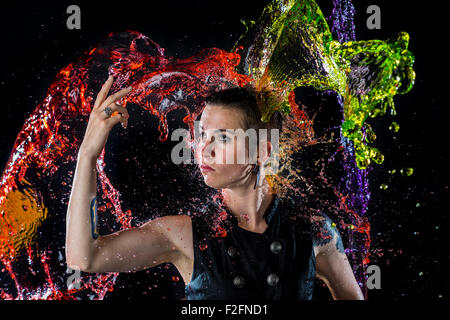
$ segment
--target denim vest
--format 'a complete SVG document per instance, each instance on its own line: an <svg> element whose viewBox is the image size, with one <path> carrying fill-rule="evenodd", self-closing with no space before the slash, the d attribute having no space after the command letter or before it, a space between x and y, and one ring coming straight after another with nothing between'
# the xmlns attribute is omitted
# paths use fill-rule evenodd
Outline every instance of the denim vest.
<svg viewBox="0 0 450 320"><path fill-rule="evenodd" d="M194 267L191 281L185 288L185 293L188 300L308 300L312 299L315 277L315 258L311 234L311 226L308 220L299 216L297 208L292 200L284 199L275 195L264 217L268 226L266 230L261 234L249 231L239 227L237 219L224 204L221 197L205 206L201 215L192 215L192 226L194 253ZM215 217L216 223L210 223Z"/></svg>

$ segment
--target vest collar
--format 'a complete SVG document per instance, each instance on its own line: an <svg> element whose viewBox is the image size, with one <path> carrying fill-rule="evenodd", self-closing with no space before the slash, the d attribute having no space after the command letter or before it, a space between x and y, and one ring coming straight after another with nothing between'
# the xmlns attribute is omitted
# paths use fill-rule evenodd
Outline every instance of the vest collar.
<svg viewBox="0 0 450 320"><path fill-rule="evenodd" d="M273 198L271 204L269 205L267 210L264 216L266 222L268 226L270 223L279 211L278 209L279 207L280 198L275 194L274 193ZM223 199L222 195L218 195L216 202L215 200L217 206L225 211L226 217L227 220L232 222L233 225L238 225L238 220L236 216L232 214L228 207L223 203Z"/></svg>

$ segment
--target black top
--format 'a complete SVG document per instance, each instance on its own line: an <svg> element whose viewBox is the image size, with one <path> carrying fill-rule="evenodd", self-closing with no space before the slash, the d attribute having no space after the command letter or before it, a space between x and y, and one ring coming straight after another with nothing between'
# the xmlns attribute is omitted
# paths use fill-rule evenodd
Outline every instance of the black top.
<svg viewBox="0 0 450 320"><path fill-rule="evenodd" d="M300 217L293 201L275 196L267 211L265 217L268 228L261 234L249 231L239 227L237 219L223 203L221 196L204 207L201 215L191 215L192 221L193 242L194 250L194 265L192 279L185 289L186 297L190 300L250 300L254 299L269 300L308 300L312 298L315 276L315 258L311 234L311 226L306 219Z"/></svg>

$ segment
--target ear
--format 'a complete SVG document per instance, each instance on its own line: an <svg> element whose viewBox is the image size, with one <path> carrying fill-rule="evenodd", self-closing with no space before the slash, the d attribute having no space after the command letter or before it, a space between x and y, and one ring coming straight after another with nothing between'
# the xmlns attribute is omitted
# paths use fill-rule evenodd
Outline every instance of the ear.
<svg viewBox="0 0 450 320"><path fill-rule="evenodd" d="M271 142L267 140L268 141L263 141L261 147L260 145L259 156L260 164L264 163L270 158L272 150L272 144Z"/></svg>

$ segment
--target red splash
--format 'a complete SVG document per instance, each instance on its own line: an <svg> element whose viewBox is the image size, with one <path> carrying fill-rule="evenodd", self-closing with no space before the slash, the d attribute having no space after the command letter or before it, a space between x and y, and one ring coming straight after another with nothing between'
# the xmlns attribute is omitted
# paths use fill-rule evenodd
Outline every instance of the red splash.
<svg viewBox="0 0 450 320"><path fill-rule="evenodd" d="M115 78L111 93L131 85L134 90L122 101L124 105L128 102L135 103L159 119L160 141L166 140L168 135L167 114L175 109L182 108L186 110L185 122L194 130L193 121L203 109L202 98L211 92L233 86L244 86L253 80L234 71L240 60L238 52L228 52L215 48L206 49L191 57L184 59L175 59L164 55L164 49L143 34L133 31L112 33L99 45L85 52L76 63L71 63L60 71L48 89L45 99L37 106L26 120L15 142L1 179L0 192L0 260L7 275L14 285L16 293L9 293L0 288L0 298L5 299L74 299L84 290L91 299L102 299L108 291L112 290L118 273L83 275L83 288L68 290L60 274L65 274L65 263L57 263L54 255L60 248L38 251L38 242L28 246L27 260L45 273L46 279L36 290L21 284L13 263L18 261L25 238L20 238L22 228L35 235L42 221L38 219L19 219L37 210L29 210L29 203L18 203L19 207L5 206L13 190L23 190L26 179L33 185L50 178L64 165L76 161L78 148L82 140L93 103L102 84L110 73ZM104 149L97 162L98 177L103 198L107 206L99 206L98 210L112 214L123 230L131 227L133 215L130 210L122 211L120 193L113 185L104 171ZM74 173L70 171L62 185L70 185ZM40 198L37 194L31 196L38 206ZM24 220L21 224L10 222ZM62 220L66 217L61 215L58 219Z"/></svg>

